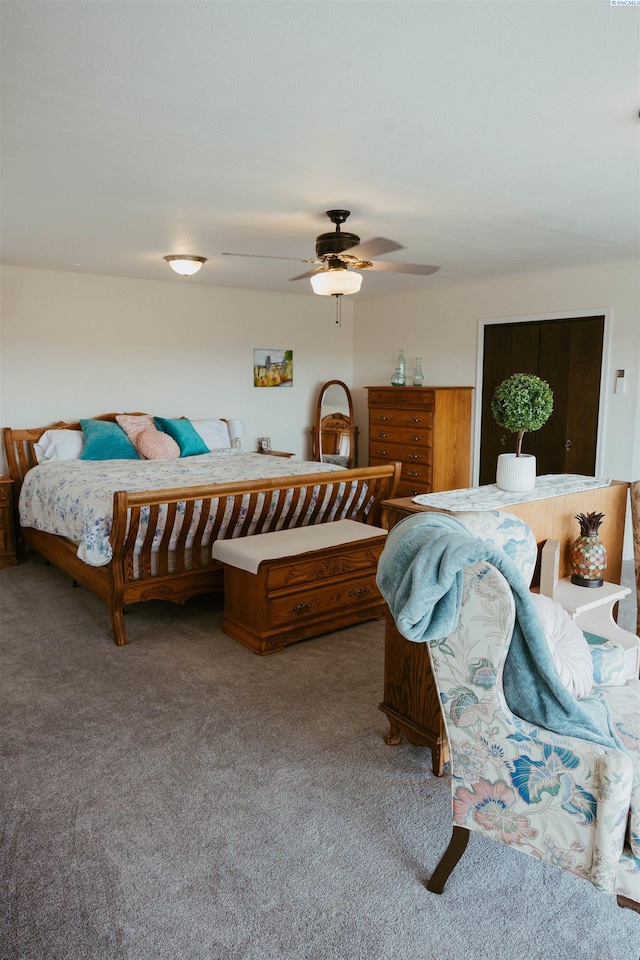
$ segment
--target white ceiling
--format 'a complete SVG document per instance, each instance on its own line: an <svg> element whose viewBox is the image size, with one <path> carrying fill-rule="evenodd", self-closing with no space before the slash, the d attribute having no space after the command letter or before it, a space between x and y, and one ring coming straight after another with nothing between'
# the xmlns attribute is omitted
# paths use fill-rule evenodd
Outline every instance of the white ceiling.
<svg viewBox="0 0 640 960"><path fill-rule="evenodd" d="M295 261L222 257L222 251L300 258L313 257L315 236L332 228L323 211L344 206L353 212L345 228L363 238L389 237L405 247L383 259L442 265L433 277L367 272L358 299L534 270L548 270L637 257L640 231L640 10L599 0L376 0L257 0L70 0L63 2L4 1L0 4L2 53L1 262L31 267L312 294L308 280L288 282L306 268ZM181 251L209 258L196 279L174 276L161 258Z"/></svg>

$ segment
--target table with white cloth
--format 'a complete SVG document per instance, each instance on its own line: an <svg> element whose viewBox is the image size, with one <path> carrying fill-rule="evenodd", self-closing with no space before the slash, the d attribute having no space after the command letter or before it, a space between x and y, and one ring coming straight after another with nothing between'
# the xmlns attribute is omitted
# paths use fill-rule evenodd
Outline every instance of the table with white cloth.
<svg viewBox="0 0 640 960"><path fill-rule="evenodd" d="M575 519L578 513L598 512L605 514L598 535L606 547L608 563L604 578L608 582L620 583L628 486L628 482L575 475L548 475L537 478L534 490L526 493L510 493L501 490L494 484L384 501L386 524L390 528L404 517L425 510L453 513L486 510L499 510L512 513L525 521L533 531L540 551L546 541L552 539L560 542L559 578L570 575L569 552L572 544L580 534L579 522ZM532 584L537 584L540 575L537 570Z"/></svg>

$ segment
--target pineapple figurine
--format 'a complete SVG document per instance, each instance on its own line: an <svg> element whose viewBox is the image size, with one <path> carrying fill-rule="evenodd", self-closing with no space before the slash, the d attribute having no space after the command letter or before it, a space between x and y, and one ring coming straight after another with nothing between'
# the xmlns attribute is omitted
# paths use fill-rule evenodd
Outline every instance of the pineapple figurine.
<svg viewBox="0 0 640 960"><path fill-rule="evenodd" d="M604 514L592 512L587 514L578 514L575 518L579 521L581 534L572 545L570 552L570 564L572 572L571 582L577 585L587 587L600 587L604 583L603 574L607 566L607 558L606 549L598 535L599 528Z"/></svg>

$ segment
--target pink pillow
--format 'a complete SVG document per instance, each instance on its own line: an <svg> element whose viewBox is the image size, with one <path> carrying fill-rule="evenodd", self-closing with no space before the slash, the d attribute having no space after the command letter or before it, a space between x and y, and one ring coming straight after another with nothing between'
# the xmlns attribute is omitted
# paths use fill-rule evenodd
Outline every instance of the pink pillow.
<svg viewBox="0 0 640 960"><path fill-rule="evenodd" d="M133 444L140 456L146 459L175 459L180 457L180 449L176 441L168 435L158 430L151 415L117 415L116 420Z"/></svg>
<svg viewBox="0 0 640 960"><path fill-rule="evenodd" d="M152 415L117 415L116 420L120 427L124 430L128 437L135 446L136 439L143 431L155 426Z"/></svg>
<svg viewBox="0 0 640 960"><path fill-rule="evenodd" d="M142 457L149 460L164 459L176 459L180 457L180 448L177 442L170 436L158 430L155 425L150 428L143 431L137 435L134 445Z"/></svg>

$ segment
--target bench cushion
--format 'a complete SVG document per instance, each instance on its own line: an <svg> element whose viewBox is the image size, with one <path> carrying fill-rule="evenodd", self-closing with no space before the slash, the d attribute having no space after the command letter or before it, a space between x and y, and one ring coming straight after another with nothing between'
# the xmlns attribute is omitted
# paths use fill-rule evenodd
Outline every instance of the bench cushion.
<svg viewBox="0 0 640 960"><path fill-rule="evenodd" d="M343 520L315 525L278 531L242 538L216 541L213 546L212 556L223 563L257 574L260 563L267 561L335 547L345 544L386 535L387 531L379 527L350 520Z"/></svg>

